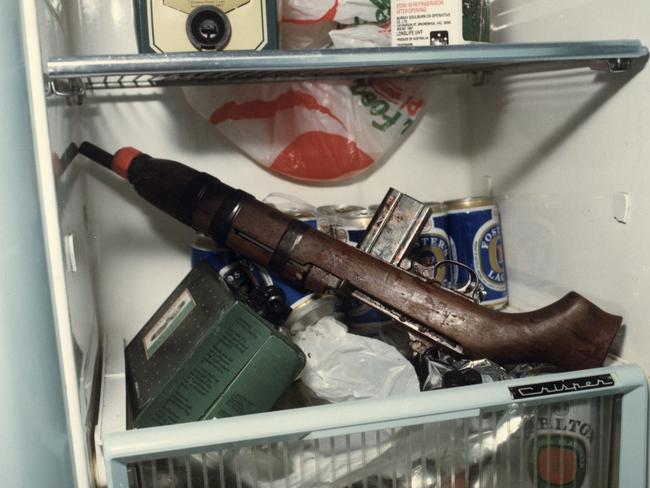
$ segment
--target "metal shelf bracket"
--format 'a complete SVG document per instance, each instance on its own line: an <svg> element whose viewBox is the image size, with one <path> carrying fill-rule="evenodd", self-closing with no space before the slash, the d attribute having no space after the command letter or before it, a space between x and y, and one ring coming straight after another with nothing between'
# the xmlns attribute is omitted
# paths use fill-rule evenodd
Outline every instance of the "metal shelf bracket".
<svg viewBox="0 0 650 488"><path fill-rule="evenodd" d="M62 97L65 97L70 105L82 105L86 91L86 87L82 79L76 78L62 78L60 79L52 79L47 82L46 87L46 96L55 95Z"/></svg>

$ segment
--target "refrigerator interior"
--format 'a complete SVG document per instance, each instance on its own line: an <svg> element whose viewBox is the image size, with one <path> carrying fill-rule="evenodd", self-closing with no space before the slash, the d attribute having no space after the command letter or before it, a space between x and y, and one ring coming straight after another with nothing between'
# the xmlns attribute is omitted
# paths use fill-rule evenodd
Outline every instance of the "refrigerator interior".
<svg viewBox="0 0 650 488"><path fill-rule="evenodd" d="M649 72L614 74L581 69L522 75L494 74L476 87L464 76L435 77L427 82L429 100L424 118L409 138L392 154L371 171L349 182L318 186L298 184L269 174L235 149L187 104L181 88L115 90L90 93L79 107L56 95L45 97L41 63L54 56L133 53L137 52L131 0L25 0L26 48L35 125L49 128L49 137L37 138L41 200L44 212L59 345L76 471L81 486L90 481L92 429L96 420L93 406L112 395L110 387L99 393L96 383L105 340L109 350L132 338L188 270L192 232L143 203L123 181L79 158L60 175L51 167L50 153L62 157L71 142L89 140L111 151L129 144L155 156L181 161L261 198L271 192L291 193L316 205L336 203L367 205L378 203L390 185L426 202L493 193L500 204L507 260L511 306L523 310L539 308L574 289L609 312L623 315L626 324L612 352L621 360L649 368L645 297L650 293L650 257L645 251L648 233L644 224L650 212L650 195L646 190L650 170L644 165L648 149L650 103L647 93ZM649 3L638 0L616 3L599 0L562 1L556 0L492 0L492 41L518 42L648 38ZM109 364L107 377L117 395L123 395L123 372Z"/></svg>

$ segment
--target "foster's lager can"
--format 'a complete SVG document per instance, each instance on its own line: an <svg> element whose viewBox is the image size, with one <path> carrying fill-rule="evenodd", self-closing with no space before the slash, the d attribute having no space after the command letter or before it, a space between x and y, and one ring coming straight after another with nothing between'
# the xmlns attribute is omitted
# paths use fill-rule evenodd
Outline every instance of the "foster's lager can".
<svg viewBox="0 0 650 488"><path fill-rule="evenodd" d="M355 247L361 242L376 210L358 206L344 205L319 207L318 211L325 218L331 221L331 235L337 239ZM376 334L392 323L392 319L374 308L353 298L345 298L338 308L345 314L345 322L352 331L359 334Z"/></svg>
<svg viewBox="0 0 650 488"><path fill-rule="evenodd" d="M366 228L373 216L364 207L352 205L328 205L319 207L317 210L320 217L319 222L319 229L335 238L339 240L355 246L362 238Z"/></svg>
<svg viewBox="0 0 650 488"><path fill-rule="evenodd" d="M478 197L444 202L448 215L448 228L452 246L456 253L456 260L474 270L480 283L483 287L485 293L481 304L494 308L501 308L508 303L508 296L505 259L499 212L493 197ZM456 286L461 286L469 279L468 272L459 267Z"/></svg>
<svg viewBox="0 0 650 488"><path fill-rule="evenodd" d="M447 212L443 204L438 202L428 204L432 211L431 217L416 240L410 254L411 259L419 263L424 266L431 267L441 262L454 259L448 233L448 219ZM457 274L457 269L453 266L440 266L437 270L434 279L438 282L447 286L455 281L453 274Z"/></svg>

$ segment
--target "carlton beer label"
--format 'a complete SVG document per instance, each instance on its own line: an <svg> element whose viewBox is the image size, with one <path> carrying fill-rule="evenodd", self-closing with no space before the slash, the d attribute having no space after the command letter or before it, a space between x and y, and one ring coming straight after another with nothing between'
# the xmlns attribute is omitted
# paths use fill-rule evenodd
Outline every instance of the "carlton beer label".
<svg viewBox="0 0 650 488"><path fill-rule="evenodd" d="M600 410L601 406L598 398L568 402L561 402L548 406L538 407L537 414L528 421L525 427L528 440L525 454L530 487L541 488L601 488L603 481L596 473L603 467L597 464L609 459L609 449L600 437L610 428L611 418L606 418L606 412Z"/></svg>
<svg viewBox="0 0 650 488"><path fill-rule="evenodd" d="M586 442L574 435L563 435L552 434L538 436L536 444L529 447L529 471L538 488L548 488L571 487L579 488L583 486L587 474L588 452Z"/></svg>

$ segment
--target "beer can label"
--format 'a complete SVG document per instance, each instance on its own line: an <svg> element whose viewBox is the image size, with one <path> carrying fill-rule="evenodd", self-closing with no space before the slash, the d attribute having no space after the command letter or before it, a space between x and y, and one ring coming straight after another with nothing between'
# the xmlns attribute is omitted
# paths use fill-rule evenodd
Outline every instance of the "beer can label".
<svg viewBox="0 0 650 488"><path fill-rule="evenodd" d="M352 298L343 301L344 312L347 324L353 332L362 334L378 332L384 327L392 324L392 319L386 315L364 303Z"/></svg>
<svg viewBox="0 0 650 488"><path fill-rule="evenodd" d="M584 488L602 486L593 476L598 460L596 454L609 456L609 451L604 445L600 428L607 430L610 419L601 418L607 413L599 410L600 406L598 398L568 402L560 402L537 409L537 414L528 423L526 427L528 439L526 458L528 477L533 487L540 488Z"/></svg>
<svg viewBox="0 0 650 488"><path fill-rule="evenodd" d="M297 219L299 220L306 224L311 228L315 230L319 230L318 226L318 222L316 218L311 218L307 219Z"/></svg>
<svg viewBox="0 0 650 488"><path fill-rule="evenodd" d="M366 231L366 228L339 225L334 227L334 237L338 240L345 242L353 246L357 246L359 242L361 242Z"/></svg>
<svg viewBox="0 0 650 488"><path fill-rule="evenodd" d="M491 291L505 293L506 288L505 262L501 232L501 226L497 220L492 219L481 226L474 237L473 248L473 256L474 268L480 281Z"/></svg>
<svg viewBox="0 0 650 488"><path fill-rule="evenodd" d="M350 216L349 218L341 217L332 225L332 234L336 239L347 243L355 247L362 241L365 235L367 228L371 221L371 217L367 216L357 217L359 216Z"/></svg>
<svg viewBox="0 0 650 488"><path fill-rule="evenodd" d="M474 270L485 292L482 304L495 307L505 305L508 299L506 267L501 228L498 209L494 204L480 207L455 210L450 210L448 214L448 225L453 257L455 249L455 260ZM460 269L457 274L457 278L453 284L460 287L470 278L465 270Z"/></svg>
<svg viewBox="0 0 650 488"><path fill-rule="evenodd" d="M414 244L410 254L410 258L424 266L431 267L443 261L448 261L453 259L452 251L448 233L447 216L446 212L440 214L432 215ZM453 276L457 271L451 266L440 266L437 270L434 278L437 282L448 285L454 281Z"/></svg>
<svg viewBox="0 0 650 488"><path fill-rule="evenodd" d="M529 473L534 481L537 488L582 487L587 473L588 452L586 443L577 436L553 433L538 435L536 442L530 443L528 465Z"/></svg>

